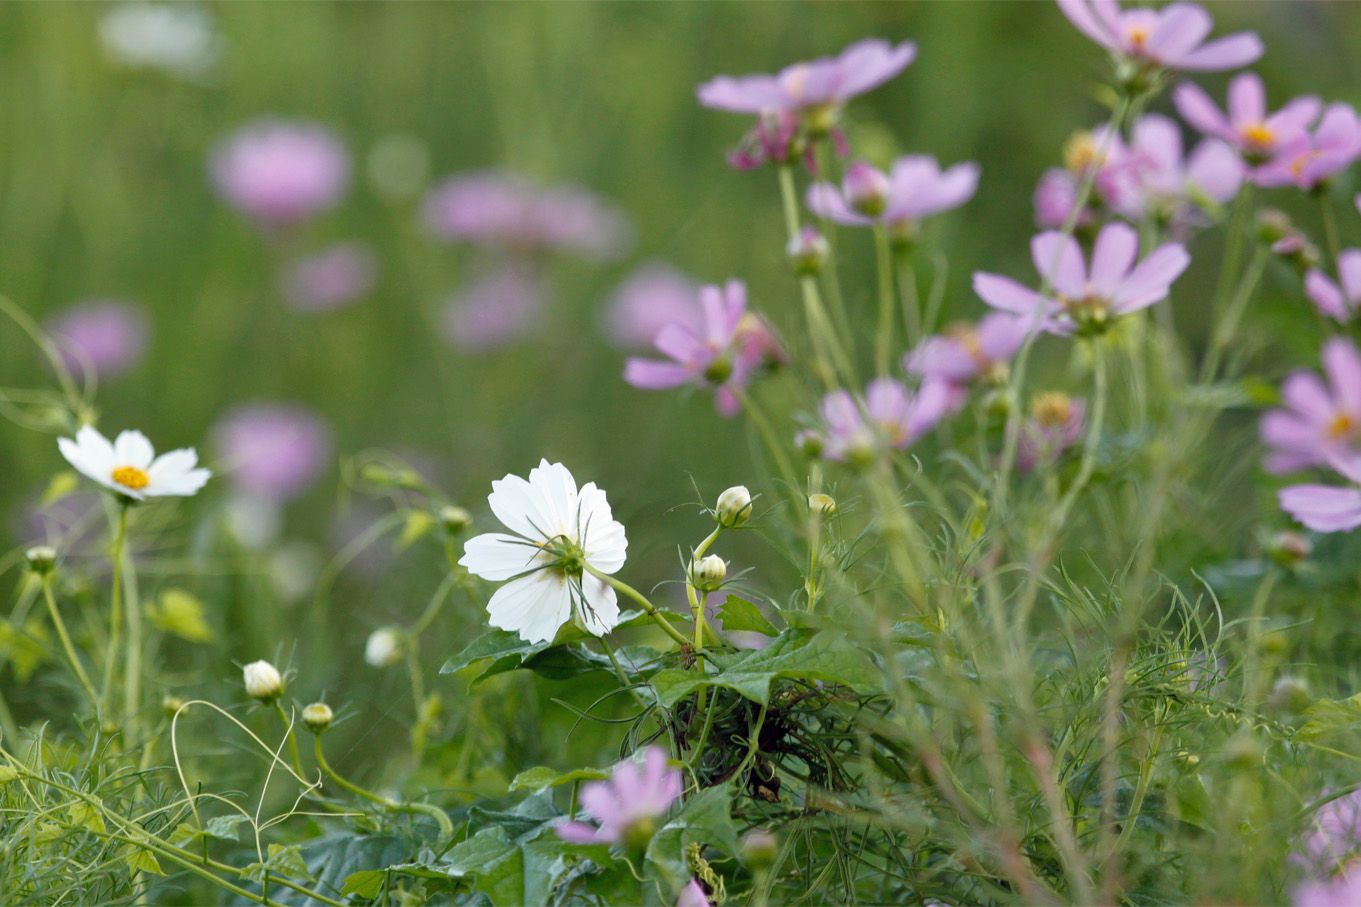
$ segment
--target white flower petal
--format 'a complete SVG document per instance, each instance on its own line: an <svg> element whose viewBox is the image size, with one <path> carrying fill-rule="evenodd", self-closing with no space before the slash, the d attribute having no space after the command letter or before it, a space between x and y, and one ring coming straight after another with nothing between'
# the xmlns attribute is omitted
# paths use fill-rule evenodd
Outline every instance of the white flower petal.
<svg viewBox="0 0 1361 907"><path fill-rule="evenodd" d="M539 465L529 472L529 483L541 498L544 514L550 521L551 527L545 527L550 537L564 533L573 539L577 538L578 520L578 493L574 478L562 463L550 463L542 458Z"/></svg>
<svg viewBox="0 0 1361 907"><path fill-rule="evenodd" d="M495 592L487 606L490 625L501 629L517 632L522 640L533 643L552 640L560 626L571 617L571 597L565 576L548 571L541 571L507 583Z"/></svg>
<svg viewBox="0 0 1361 907"><path fill-rule="evenodd" d="M536 557L540 551L537 545L517 536L500 533L485 533L467 540L464 553L458 563L480 578L494 581L507 580L523 574L535 566Z"/></svg>
<svg viewBox="0 0 1361 907"><path fill-rule="evenodd" d="M166 475L151 480L144 492L148 496L191 496L202 488L211 477L211 470L200 468Z"/></svg>
<svg viewBox="0 0 1361 907"><path fill-rule="evenodd" d="M539 494L526 480L518 476L508 474L500 480L492 482L492 493L487 497L490 508L499 521L513 532L530 539L543 540L554 534L555 530L548 525L549 521Z"/></svg>
<svg viewBox="0 0 1361 907"><path fill-rule="evenodd" d="M623 566L626 558L627 541L623 525L614 519L604 492L593 483L589 483L581 488L579 504L581 519L582 537L579 541L588 561L593 567L606 573L613 573Z"/></svg>
<svg viewBox="0 0 1361 907"><path fill-rule="evenodd" d="M120 432L113 445L116 466L130 466L145 470L151 466L154 458L154 450L150 442L142 432L134 430Z"/></svg>
<svg viewBox="0 0 1361 907"><path fill-rule="evenodd" d="M614 589L604 582L587 573L582 579L582 591L585 599L581 604L581 618L586 630L596 636L602 636L611 631L619 622L620 613Z"/></svg>

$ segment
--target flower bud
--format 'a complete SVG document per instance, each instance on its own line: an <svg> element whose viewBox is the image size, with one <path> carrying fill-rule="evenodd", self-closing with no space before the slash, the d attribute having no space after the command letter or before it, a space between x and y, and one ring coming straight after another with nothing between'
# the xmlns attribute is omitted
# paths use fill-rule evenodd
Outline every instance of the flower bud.
<svg viewBox="0 0 1361 907"><path fill-rule="evenodd" d="M1259 238L1266 243L1275 243L1289 236L1295 231L1290 216L1279 209L1264 209L1257 215L1257 225Z"/></svg>
<svg viewBox="0 0 1361 907"><path fill-rule="evenodd" d="M1312 552L1312 542L1307 536L1301 533L1292 531L1282 531L1273 536L1268 545L1268 553L1272 560L1284 567L1290 568L1296 566L1308 558Z"/></svg>
<svg viewBox="0 0 1361 907"><path fill-rule="evenodd" d="M886 206L891 187L888 177L882 172L864 162L855 162L847 169L843 182L843 188L847 201L856 211L867 216L873 217L882 213Z"/></svg>
<svg viewBox="0 0 1361 907"><path fill-rule="evenodd" d="M1270 697L1270 704L1276 711L1298 714L1304 712L1315 700L1307 680L1293 675L1286 675L1279 678L1274 685Z"/></svg>
<svg viewBox="0 0 1361 907"><path fill-rule="evenodd" d="M381 627L371 633L366 642L364 658L369 665L379 668L389 667L400 661L403 656L402 635L396 627Z"/></svg>
<svg viewBox="0 0 1361 907"><path fill-rule="evenodd" d="M804 456L810 459L820 459L825 447L825 440L818 432L810 430L802 430L795 435L795 443Z"/></svg>
<svg viewBox="0 0 1361 907"><path fill-rule="evenodd" d="M748 489L744 486L734 486L725 490L718 498L715 510L715 518L718 523L725 528L734 529L744 525L750 518L752 507L752 498Z"/></svg>
<svg viewBox="0 0 1361 907"><path fill-rule="evenodd" d="M472 522L472 518L468 511L461 507L453 505L448 505L439 510L439 519L446 532L455 537L468 529Z"/></svg>
<svg viewBox="0 0 1361 907"><path fill-rule="evenodd" d="M163 714L168 718L173 718L180 710L184 705L184 700L177 696L171 695L166 695L163 699L161 705Z"/></svg>
<svg viewBox="0 0 1361 907"><path fill-rule="evenodd" d="M243 676L245 688L249 696L263 703L270 703L278 699L283 693L283 680L278 670L269 662L262 660L247 664L243 669Z"/></svg>
<svg viewBox="0 0 1361 907"><path fill-rule="evenodd" d="M726 563L717 555L709 555L694 562L691 566L691 581L696 588L702 591L711 592L718 588L726 577L727 569Z"/></svg>
<svg viewBox="0 0 1361 907"><path fill-rule="evenodd" d="M808 504L811 511L824 519L836 515L837 509L837 504L834 498L824 493L815 493L808 496Z"/></svg>
<svg viewBox="0 0 1361 907"><path fill-rule="evenodd" d="M50 546L43 545L29 548L25 554L29 568L35 573L42 576L50 574L55 567L57 555L56 550Z"/></svg>
<svg viewBox="0 0 1361 907"><path fill-rule="evenodd" d="M804 227L797 236L790 240L786 248L786 254L796 274L803 276L815 276L821 272L830 254L830 247L825 237L814 227Z"/></svg>
<svg viewBox="0 0 1361 907"><path fill-rule="evenodd" d="M317 702L308 705L303 709L302 720L305 726L315 734L319 735L328 728L333 719L333 711L326 703Z"/></svg>
<svg viewBox="0 0 1361 907"><path fill-rule="evenodd" d="M768 868L774 863L778 856L779 844L777 837L770 832L760 829L755 829L742 836L739 847L739 853L744 863L753 870L760 870Z"/></svg>

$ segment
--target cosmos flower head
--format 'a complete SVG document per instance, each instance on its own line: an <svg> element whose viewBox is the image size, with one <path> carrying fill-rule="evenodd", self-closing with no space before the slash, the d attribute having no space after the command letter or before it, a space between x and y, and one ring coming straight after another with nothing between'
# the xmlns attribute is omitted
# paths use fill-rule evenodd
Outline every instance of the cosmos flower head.
<svg viewBox="0 0 1361 907"><path fill-rule="evenodd" d="M905 448L925 434L949 413L956 399L948 382L938 380L925 382L915 395L901 382L888 378L879 378L870 382L863 397L859 399L846 390L836 390L824 396L821 407L821 429L819 433L823 457L862 466L870 462L883 450Z"/></svg>
<svg viewBox="0 0 1361 907"><path fill-rule="evenodd" d="M1352 860L1361 848L1361 790L1330 798L1311 813L1299 849L1291 856L1291 862L1320 875L1331 875ZM1324 790L1325 797L1330 793Z"/></svg>
<svg viewBox="0 0 1361 907"><path fill-rule="evenodd" d="M1030 471L1041 465L1051 463L1074 445L1081 436L1085 420L1085 402L1056 391L1037 394L1032 401L1030 415L1021 428L1017 449L1017 467L1024 471Z"/></svg>
<svg viewBox="0 0 1361 907"><path fill-rule="evenodd" d="M1292 898L1292 907L1354 907L1361 902L1361 871L1353 869L1323 880L1310 880L1303 883L1294 890Z"/></svg>
<svg viewBox="0 0 1361 907"><path fill-rule="evenodd" d="M888 226L901 238L908 238L923 218L964 205L975 194L980 168L974 163L959 164L942 171L933 157L913 155L897 158L887 176L864 164L852 165L840 189L829 183L816 183L808 189L807 204L814 213L840 224L863 226L882 224ZM857 167L863 167L872 173L883 186L882 198L871 207L860 200L854 183Z"/></svg>
<svg viewBox="0 0 1361 907"><path fill-rule="evenodd" d="M660 826L660 821L681 793L682 778L679 770L671 768L665 751L654 746L644 749L641 762L627 759L615 765L608 781L593 781L582 786L580 799L583 809L596 822L595 826L580 821L569 821L557 827L558 836L569 842L580 844L606 843L619 844L641 850Z"/></svg>
<svg viewBox="0 0 1361 907"><path fill-rule="evenodd" d="M468 353L482 353L502 348L522 338L532 330L537 317L547 305L547 288L539 271L527 262L512 262L476 279L446 301L441 324L443 336L455 348Z"/></svg>
<svg viewBox="0 0 1361 907"><path fill-rule="evenodd" d="M214 446L218 452L219 462L231 483L239 490L251 496L276 501L286 501L298 497L314 484L329 464L332 451L331 434L325 423L312 411L299 405L280 403L252 403L237 407L223 416L214 430Z"/></svg>
<svg viewBox="0 0 1361 907"><path fill-rule="evenodd" d="M942 334L929 337L904 358L905 370L926 379L940 379L954 385L965 385L975 380L1000 382L1006 379L1008 364L1023 344L1027 334L1025 319L1003 312L991 312L976 324L960 323L946 329Z"/></svg>
<svg viewBox="0 0 1361 907"><path fill-rule="evenodd" d="M1157 114L1149 114L1138 119L1133 126L1127 161L1132 188L1119 202L1119 213L1136 221L1150 214L1178 235L1188 233L1191 227L1209 223L1207 212L1220 208L1236 196L1243 182L1244 166L1230 146L1217 139L1204 139L1188 157L1184 157L1181 133L1174 121Z"/></svg>
<svg viewBox="0 0 1361 907"><path fill-rule="evenodd" d="M1361 119L1350 105L1336 102L1326 109L1315 128L1282 145L1272 158L1252 172L1253 181L1264 187L1294 186L1306 190L1313 190L1329 178L1351 166L1361 155Z"/></svg>
<svg viewBox="0 0 1361 907"><path fill-rule="evenodd" d="M1305 284L1306 293L1321 313L1340 322L1349 322L1361 306L1361 249L1352 248L1342 251L1337 258L1338 281L1334 282L1328 275L1316 268L1306 273Z"/></svg>
<svg viewBox="0 0 1361 907"><path fill-rule="evenodd" d="M739 393L762 366L781 360L783 353L773 334L760 318L747 311L746 288L744 282L732 280L723 286L711 285L702 287L699 294L700 324L698 329L683 323L671 323L663 327L654 338L654 345L668 360L631 358L626 362L625 381L640 389L658 390L689 386L713 388L717 410L727 417L740 410Z"/></svg>
<svg viewBox="0 0 1361 907"><path fill-rule="evenodd" d="M694 330L699 324L698 286L678 269L661 262L653 261L644 264L632 272L616 290L605 312L604 325L607 336L617 345L624 348L638 348L650 345L659 332L669 324L677 324Z"/></svg>
<svg viewBox="0 0 1361 907"><path fill-rule="evenodd" d="M543 188L518 175L499 171L481 171L450 178L429 191L422 206L425 223L433 235L450 242L460 242L525 253L561 251L600 261L616 258L626 250L631 232L625 216L586 190L569 186Z"/></svg>
<svg viewBox="0 0 1361 907"><path fill-rule="evenodd" d="M591 482L579 488L565 465L543 461L525 479L511 474L493 483L488 502L493 513L510 533L484 533L468 540L459 564L486 580L502 583L486 606L492 626L518 633L521 639L533 643L551 641L561 627L576 616L587 632L603 637L619 622L619 611L614 589L591 571L611 575L624 565L627 543L624 527L614 519L604 492Z"/></svg>
<svg viewBox="0 0 1361 907"><path fill-rule="evenodd" d="M1105 211L1127 205L1136 188L1131 178L1128 150L1120 134L1105 123L1092 129L1075 132L1065 144L1063 151L1063 166L1046 170L1037 186L1033 198L1037 225L1045 228L1062 229L1072 217L1075 227L1088 227ZM1080 186L1091 179L1091 190L1083 209L1075 213Z"/></svg>
<svg viewBox="0 0 1361 907"><path fill-rule="evenodd" d="M1352 531L1361 525L1361 454L1332 452L1328 465L1350 484L1343 486L1309 483L1289 486L1278 491L1278 499L1282 509L1301 524L1314 531L1325 533Z"/></svg>
<svg viewBox="0 0 1361 907"><path fill-rule="evenodd" d="M226 202L263 227L274 229L292 226L336 207L348 187L351 166L349 155L334 133L319 124L266 119L251 123L220 144L211 155L210 172L217 190Z"/></svg>
<svg viewBox="0 0 1361 907"><path fill-rule="evenodd" d="M1260 436L1270 452L1264 466L1269 472L1280 474L1333 463L1336 458L1361 452L1361 354L1353 342L1344 338L1333 338L1324 344L1321 354L1325 378L1304 369L1289 376L1280 387L1283 406L1266 412L1260 424Z"/></svg>
<svg viewBox="0 0 1361 907"><path fill-rule="evenodd" d="M1257 164L1266 160L1282 147L1300 139L1318 116L1322 105L1316 96L1302 96L1292 100L1274 113L1268 112L1264 83L1255 73L1242 73L1234 78L1229 85L1227 111L1222 111L1202 88L1190 82L1179 85L1173 96L1175 105L1182 118L1205 135L1225 142L1246 160Z"/></svg>
<svg viewBox="0 0 1361 907"><path fill-rule="evenodd" d="M985 272L974 273L974 291L992 307L1029 319L1027 323L1058 335L1092 335L1104 332L1115 318L1147 307L1169 296L1171 285L1190 263L1190 257L1181 245L1168 242L1138 261L1139 241L1135 230L1123 223L1110 223L1097 235L1089 270L1077 240L1056 231L1039 234L1032 240L1032 259L1046 286L1045 292L1036 292L1006 277Z"/></svg>
<svg viewBox="0 0 1361 907"><path fill-rule="evenodd" d="M1197 4L1177 2L1158 9L1138 8L1122 10L1117 0L1057 0L1060 10L1083 34L1107 50L1126 66L1156 69L1215 71L1239 68L1257 60L1263 54L1263 46L1256 34L1245 31L1206 42L1214 23L1209 14Z"/></svg>
<svg viewBox="0 0 1361 907"><path fill-rule="evenodd" d="M122 431L112 443L93 427L86 425L79 430L75 439L61 438L57 442L61 454L76 470L126 500L135 501L164 496L191 496L203 487L212 474L208 469L198 467L196 451L188 448L171 451L157 457L149 440L140 431Z"/></svg>
<svg viewBox="0 0 1361 907"><path fill-rule="evenodd" d="M141 308L130 303L113 300L93 300L75 305L59 313L48 325L48 331L67 369L79 378L89 369L100 379L108 380L126 372L140 360L147 347L151 330L150 320Z"/></svg>
<svg viewBox="0 0 1361 907"><path fill-rule="evenodd" d="M676 907L712 907L704 888L696 878L692 878L681 890L676 903Z"/></svg>
<svg viewBox="0 0 1361 907"><path fill-rule="evenodd" d="M214 30L213 21L206 8L188 4L132 2L113 5L102 17L99 24L100 38L109 56L118 62L131 68L160 70L174 76L193 81L201 80L217 66L223 54L223 42Z"/></svg>
<svg viewBox="0 0 1361 907"><path fill-rule="evenodd" d="M378 261L373 251L365 242L353 241L333 245L321 251L295 260L288 267L282 279L282 293L292 309L305 312L324 312L343 308L359 301L371 292L377 279Z"/></svg>

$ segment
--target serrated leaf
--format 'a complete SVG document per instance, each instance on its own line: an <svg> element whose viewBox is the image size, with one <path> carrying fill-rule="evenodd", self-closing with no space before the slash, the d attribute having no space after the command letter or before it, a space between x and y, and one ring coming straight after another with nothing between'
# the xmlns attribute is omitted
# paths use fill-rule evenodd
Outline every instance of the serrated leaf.
<svg viewBox="0 0 1361 907"><path fill-rule="evenodd" d="M140 847L130 846L124 853L124 859L132 876L142 873L159 876L164 874L158 861L153 853Z"/></svg>
<svg viewBox="0 0 1361 907"><path fill-rule="evenodd" d="M756 604L730 593L719 610L719 618L725 631L741 631L754 632L773 637L778 635L779 631L764 615Z"/></svg>
<svg viewBox="0 0 1361 907"><path fill-rule="evenodd" d="M609 777L609 772L594 768L583 768L563 772L544 766L538 766L526 770L516 775L508 787L511 792L523 790L540 791L583 780L601 780Z"/></svg>
<svg viewBox="0 0 1361 907"><path fill-rule="evenodd" d="M650 679L661 705L670 707L701 687L719 686L734 690L744 697L762 704L767 703L771 684L776 678L798 678L840 684L862 693L873 692L878 686L880 675L869 657L839 634L829 631L816 632L799 629L790 629L781 634L770 646L750 653L732 662L719 673L702 675L696 672L670 669L659 672Z"/></svg>
<svg viewBox="0 0 1361 907"><path fill-rule="evenodd" d="M70 811L70 820L71 824L84 827L101 835L107 831L101 812L95 805L83 800L78 800L71 804Z"/></svg>
<svg viewBox="0 0 1361 907"><path fill-rule="evenodd" d="M356 896L363 899L369 900L377 898L381 892L387 876L386 872L382 870L361 870L346 877L342 890L342 896Z"/></svg>
<svg viewBox="0 0 1361 907"><path fill-rule="evenodd" d="M1296 731L1296 736L1304 740L1316 740L1341 733L1361 731L1361 693L1342 700L1319 700L1310 705L1304 713L1305 723Z"/></svg>
<svg viewBox="0 0 1361 907"><path fill-rule="evenodd" d="M160 630L190 642L206 643L213 639L213 632L206 619L206 608L198 598L181 589L171 588L163 591L155 604L146 609L151 622Z"/></svg>
<svg viewBox="0 0 1361 907"><path fill-rule="evenodd" d="M701 791L689 799L680 812L654 835L647 848L646 859L649 874L664 881L674 893L689 881L694 874L684 854L687 846L695 843L720 849L732 855L737 850L736 831L731 817L732 783L727 783Z"/></svg>
<svg viewBox="0 0 1361 907"><path fill-rule="evenodd" d="M483 660L514 658L517 665L527 655L548 649L549 643L529 643L521 640L518 634L502 630L492 630L476 639L456 655L447 660L441 668L441 674L454 673Z"/></svg>

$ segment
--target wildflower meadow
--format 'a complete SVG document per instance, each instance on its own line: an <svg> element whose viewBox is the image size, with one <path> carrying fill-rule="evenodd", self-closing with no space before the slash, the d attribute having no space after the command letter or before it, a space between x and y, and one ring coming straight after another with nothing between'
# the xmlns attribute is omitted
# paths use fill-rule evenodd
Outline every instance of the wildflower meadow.
<svg viewBox="0 0 1361 907"><path fill-rule="evenodd" d="M1226 905L1361 906L1361 3L1313 1L1132 6L1112 0L898 3L9 3L0 12L0 538L0 905Z"/></svg>

